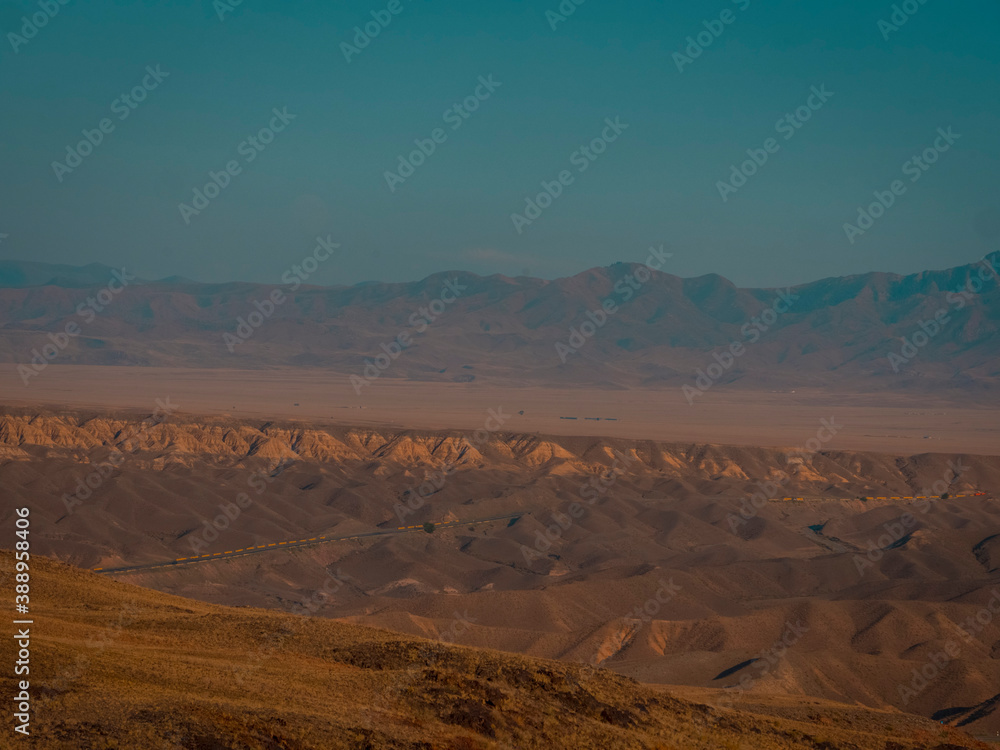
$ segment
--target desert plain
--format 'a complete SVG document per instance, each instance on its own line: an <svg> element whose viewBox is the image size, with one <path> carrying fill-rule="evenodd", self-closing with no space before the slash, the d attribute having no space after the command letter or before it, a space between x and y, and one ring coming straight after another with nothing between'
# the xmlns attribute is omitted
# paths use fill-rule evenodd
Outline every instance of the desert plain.
<svg viewBox="0 0 1000 750"><path fill-rule="evenodd" d="M916 716L986 739L996 731L1000 678L1000 609L997 487L1000 481L995 409L979 404L918 397L712 389L692 407L677 389L549 389L527 385L380 381L356 395L345 373L272 370L239 371L53 365L27 388L4 383L0 475L9 507L32 503L33 551L122 582L223 606L258 607L410 634L450 648L454 644L559 661L598 675L606 670L702 704L785 720L809 715L810 704L827 717L861 710ZM247 655L272 648L263 629L238 646ZM404 683L371 710L386 713L410 690ZM922 683L920 671L950 649L958 652Z"/></svg>

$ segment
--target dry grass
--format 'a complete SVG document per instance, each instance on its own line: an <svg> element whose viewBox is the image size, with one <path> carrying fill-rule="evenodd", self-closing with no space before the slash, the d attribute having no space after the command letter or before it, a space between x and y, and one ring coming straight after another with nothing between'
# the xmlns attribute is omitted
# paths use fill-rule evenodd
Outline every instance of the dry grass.
<svg viewBox="0 0 1000 750"><path fill-rule="evenodd" d="M259 610L229 608L183 599L113 581L42 558L32 558L32 690L36 705L32 739L13 738L9 729L0 734L0 746L26 748L172 748L176 750L368 748L460 749L531 748L685 748L765 750L783 748L882 750L888 748L977 747L959 732L940 740L940 728L916 718L853 709L852 721L797 721L721 710L685 701L612 673L490 651L453 647L374 629ZM4 579L10 574L12 554L0 551ZM5 696L14 685L4 676Z"/></svg>

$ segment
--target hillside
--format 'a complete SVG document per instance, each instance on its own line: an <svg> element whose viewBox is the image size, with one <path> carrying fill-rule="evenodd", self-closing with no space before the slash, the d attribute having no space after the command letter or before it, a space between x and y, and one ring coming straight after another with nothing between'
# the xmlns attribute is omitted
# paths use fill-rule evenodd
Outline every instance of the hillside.
<svg viewBox="0 0 1000 750"><path fill-rule="evenodd" d="M249 609L232 609L179 598L109 580L36 556L32 558L32 692L34 704L30 739L0 734L0 747L86 750L90 748L235 749L450 748L466 750L512 748L718 748L864 750L986 747L962 733L915 717L825 703L800 706L790 699L769 706L770 717L689 702L608 672L397 635L390 632L314 618ZM12 553L0 551L0 569L5 579L11 574ZM3 675L4 695L12 691L11 677Z"/></svg>
<svg viewBox="0 0 1000 750"><path fill-rule="evenodd" d="M995 698L1000 680L1000 618L990 617L939 677L910 699L898 689L992 601L1000 581L997 543L1000 458L959 453L898 455L838 450L794 450L496 432L478 444L467 433L316 425L175 415L162 424L144 424L135 415L12 412L0 417L0 482L8 499L0 523L10 525L12 506L31 507L34 551L88 568L185 561L180 565L118 576L121 580L217 604L295 609L336 576L336 590L315 605L314 614L431 638L447 632L464 645L600 665L645 682L714 690L752 680L745 701L789 694L941 717L979 733L1000 730ZM765 657L793 626L802 631L786 655L762 675ZM234 554L190 564L192 555ZM485 523L464 523L512 514L520 517ZM422 523L451 523L428 534ZM306 539L290 550L281 543Z"/></svg>

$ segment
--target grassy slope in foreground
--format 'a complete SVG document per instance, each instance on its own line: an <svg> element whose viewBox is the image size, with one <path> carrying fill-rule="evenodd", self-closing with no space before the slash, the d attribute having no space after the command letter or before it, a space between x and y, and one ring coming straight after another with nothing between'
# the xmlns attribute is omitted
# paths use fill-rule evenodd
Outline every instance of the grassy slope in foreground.
<svg viewBox="0 0 1000 750"><path fill-rule="evenodd" d="M0 748L160 748L210 750L229 748L575 748L754 748L896 749L982 747L966 735L915 717L825 704L813 721L779 720L682 701L609 672L497 652L458 647L364 627L270 611L216 606L159 593L108 579L40 557L31 558L31 688L35 710L29 740L14 734L9 725L0 732ZM12 552L0 550L0 578L6 591L12 589ZM3 670L4 697L14 696L11 669ZM4 638L3 664L13 665L12 639Z"/></svg>

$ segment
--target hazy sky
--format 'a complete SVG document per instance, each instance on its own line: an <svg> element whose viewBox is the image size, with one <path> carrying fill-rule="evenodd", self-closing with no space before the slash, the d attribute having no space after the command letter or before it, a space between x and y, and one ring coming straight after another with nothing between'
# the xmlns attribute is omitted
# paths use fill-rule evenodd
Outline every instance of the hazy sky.
<svg viewBox="0 0 1000 750"><path fill-rule="evenodd" d="M770 286L872 270L904 272L952 266L980 258L1000 242L1000 50L996 1L901 3L917 12L895 30L877 22L893 18L892 2L761 0L616 3L586 0L560 21L558 0L488 3L442 0L136 2L0 0L0 236L0 258L124 265L150 278L179 274L202 280L273 280L312 251L318 235L330 235L343 249L310 279L321 284L417 279L446 268L554 277L617 261L642 261L650 244L665 244L674 255L665 270L687 277L715 271L742 285ZM904 189L865 233L848 239L844 226L896 180ZM391 190L385 173L438 129L434 152ZM178 207L231 162L237 172L197 216ZM528 225L510 218L563 171L561 194ZM768 159L736 191L719 189L749 149ZM389 21L363 49L345 50L373 14ZM96 128L102 141L78 162L66 152ZM697 57L677 58L701 32L713 40ZM255 146L247 140L272 124L283 128ZM451 109L479 91L475 111ZM907 163L930 147L935 164ZM25 14L47 23L23 29ZM776 124L798 109L804 119ZM595 140L601 153L577 151Z"/></svg>

